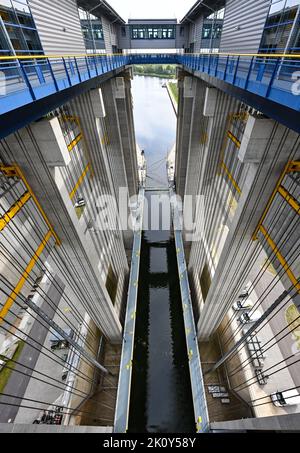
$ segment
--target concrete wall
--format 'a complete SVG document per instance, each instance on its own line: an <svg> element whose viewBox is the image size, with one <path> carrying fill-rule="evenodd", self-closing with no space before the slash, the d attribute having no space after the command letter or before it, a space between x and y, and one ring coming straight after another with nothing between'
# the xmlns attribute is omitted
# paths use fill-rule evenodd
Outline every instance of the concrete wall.
<svg viewBox="0 0 300 453"><path fill-rule="evenodd" d="M293 432L291 431L300 432L300 414L292 414L290 415L285 415L277 417L275 416L271 417L237 420L226 422L211 423L211 430L214 432L222 432L239 431L243 432L250 431L273 431L282 432L280 431Z"/></svg>

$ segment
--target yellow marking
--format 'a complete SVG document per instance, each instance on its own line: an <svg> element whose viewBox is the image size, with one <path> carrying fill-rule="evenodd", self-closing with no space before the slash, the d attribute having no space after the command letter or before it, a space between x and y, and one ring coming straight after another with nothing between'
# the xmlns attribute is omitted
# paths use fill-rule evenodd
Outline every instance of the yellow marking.
<svg viewBox="0 0 300 453"><path fill-rule="evenodd" d="M300 347L300 319L299 312L295 304L291 304L285 311L285 319L289 329L292 333L293 338L297 343L297 348L299 351Z"/></svg>
<svg viewBox="0 0 300 453"><path fill-rule="evenodd" d="M102 138L101 139L101 144L103 144L108 145L109 143L109 141L108 134L104 134Z"/></svg>
<svg viewBox="0 0 300 453"><path fill-rule="evenodd" d="M298 280L293 273L289 266L287 262L281 253L279 249L266 230L263 225L260 225L260 230L266 239L276 256L278 260L284 269L290 280L299 293L300 293L300 284Z"/></svg>
<svg viewBox="0 0 300 453"><path fill-rule="evenodd" d="M227 135L234 144L239 148L241 147L241 143L235 136L231 131L228 131Z"/></svg>
<svg viewBox="0 0 300 453"><path fill-rule="evenodd" d="M271 196L262 215L254 232L252 238L253 240L257 240L257 235L259 231L260 227L263 223L273 202L278 191L286 175L292 172L300 172L300 162L298 161L289 161L286 165L284 170L281 175Z"/></svg>
<svg viewBox="0 0 300 453"><path fill-rule="evenodd" d="M47 225L49 229L52 233L56 241L57 245L61 245L61 242L54 230L38 200L35 195L27 181L21 169L18 165L15 165L6 167L4 166L0 166L0 171L4 173L7 177L16 177L20 178L26 187L27 191L29 192L37 207L39 211Z"/></svg>
<svg viewBox="0 0 300 453"><path fill-rule="evenodd" d="M235 180L227 167L223 161L221 165L222 167L222 168L228 177L228 178L238 193L241 194L242 192L239 186Z"/></svg>
<svg viewBox="0 0 300 453"><path fill-rule="evenodd" d="M9 178L12 177L18 177L18 175L14 166L0 166L0 170L5 176Z"/></svg>
<svg viewBox="0 0 300 453"><path fill-rule="evenodd" d="M0 57L0 60L35 60L49 58L61 59L62 57L67 58L81 58L100 57L102 58L114 56L127 56L122 53L111 53L107 54L81 54L73 55L75 54L58 55L54 54L46 55L14 56L8 56ZM191 53L186 56L202 56L208 55L229 57L234 56L256 57L277 59L278 58L285 58L300 59L300 54L269 54L263 53L259 54L255 53L211 53L207 52L205 53L199 52L197 53Z"/></svg>
<svg viewBox="0 0 300 453"><path fill-rule="evenodd" d="M74 149L74 148L81 140L83 137L81 132L68 146L69 153L70 152Z"/></svg>
<svg viewBox="0 0 300 453"><path fill-rule="evenodd" d="M282 186L280 186L278 190L279 193L292 208L299 214L300 214L300 206L296 199Z"/></svg>
<svg viewBox="0 0 300 453"><path fill-rule="evenodd" d="M0 324L7 314L23 287L28 278L30 273L34 267L40 256L44 250L49 240L52 236L52 231L48 231L39 247L30 261L13 292L11 293L3 307L0 313Z"/></svg>
<svg viewBox="0 0 300 453"><path fill-rule="evenodd" d="M127 370L131 369L132 365L132 360L130 360L130 361L126 366L126 368Z"/></svg>
<svg viewBox="0 0 300 453"><path fill-rule="evenodd" d="M2 231L6 226L15 216L22 208L31 197L30 193L29 192L25 192L14 204L0 219L0 231Z"/></svg>
<svg viewBox="0 0 300 453"><path fill-rule="evenodd" d="M236 120L240 120L244 122L248 120L249 116L249 113L247 112L243 112L241 113L235 114L231 114L230 117L231 117L231 121Z"/></svg>
<svg viewBox="0 0 300 453"><path fill-rule="evenodd" d="M288 165L287 173L298 172L300 172L300 161L292 161L290 162L289 163L289 167Z"/></svg>
<svg viewBox="0 0 300 453"><path fill-rule="evenodd" d="M131 319L135 319L136 315L136 311L134 311L131 316Z"/></svg>
<svg viewBox="0 0 300 453"><path fill-rule="evenodd" d="M200 140L200 144L206 144L208 141L208 134L206 133L202 133L204 134L201 134Z"/></svg>
<svg viewBox="0 0 300 453"><path fill-rule="evenodd" d="M89 170L89 164L88 164L81 175L76 184L74 188L69 195L71 200L73 199L79 187L80 187L84 180Z"/></svg>

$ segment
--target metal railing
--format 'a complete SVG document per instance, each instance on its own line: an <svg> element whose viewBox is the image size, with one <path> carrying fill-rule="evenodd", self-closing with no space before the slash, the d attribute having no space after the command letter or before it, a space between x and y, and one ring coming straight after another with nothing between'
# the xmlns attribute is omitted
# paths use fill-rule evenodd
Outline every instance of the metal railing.
<svg viewBox="0 0 300 453"><path fill-rule="evenodd" d="M0 115L32 102L86 81L110 72L115 70L128 64L128 57L125 55L81 55L77 56L54 56L0 57Z"/></svg>
<svg viewBox="0 0 300 453"><path fill-rule="evenodd" d="M194 71L204 73L242 89L291 108L298 111L300 110L300 84L296 81L300 79L300 55L248 54L205 54L191 55L187 54L178 56L179 63Z"/></svg>
<svg viewBox="0 0 300 453"><path fill-rule="evenodd" d="M300 110L300 55L252 54L224 54L220 53L212 54L147 53L145 54L124 54L106 55L102 54L69 56L38 56L0 57L0 114L5 113L54 93L68 88L127 65L138 64L182 64L186 69L208 75L234 86L298 111Z"/></svg>

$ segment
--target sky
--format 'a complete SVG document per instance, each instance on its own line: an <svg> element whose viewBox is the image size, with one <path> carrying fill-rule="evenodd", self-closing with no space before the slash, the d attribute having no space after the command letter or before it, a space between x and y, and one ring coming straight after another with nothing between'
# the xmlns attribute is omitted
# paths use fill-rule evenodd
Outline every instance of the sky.
<svg viewBox="0 0 300 453"><path fill-rule="evenodd" d="M188 11L196 2L196 0L107 0L108 2L124 20L132 19L136 18L141 19L145 18L147 19L151 18L155 19L160 18L171 18L182 19Z"/></svg>

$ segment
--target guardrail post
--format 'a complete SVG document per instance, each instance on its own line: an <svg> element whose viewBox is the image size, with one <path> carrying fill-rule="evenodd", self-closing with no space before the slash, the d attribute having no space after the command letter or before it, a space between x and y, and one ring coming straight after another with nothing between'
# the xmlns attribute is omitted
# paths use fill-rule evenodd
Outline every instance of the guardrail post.
<svg viewBox="0 0 300 453"><path fill-rule="evenodd" d="M33 100L36 100L36 97L33 89L27 74L25 69L23 65L24 65L22 61L20 59L20 67L23 77L24 80L28 89Z"/></svg>
<svg viewBox="0 0 300 453"><path fill-rule="evenodd" d="M209 54L208 69L208 74L210 74L211 62L211 54Z"/></svg>
<svg viewBox="0 0 300 453"><path fill-rule="evenodd" d="M36 61L35 60L35 65L34 67L36 71L40 84L45 83L45 79L42 71L40 67Z"/></svg>
<svg viewBox="0 0 300 453"><path fill-rule="evenodd" d="M82 82L82 80L78 65L76 57L74 57L74 60L76 68L78 74L79 82Z"/></svg>
<svg viewBox="0 0 300 453"><path fill-rule="evenodd" d="M62 57L63 62L64 66L68 81L70 88L72 85L71 80L68 70L66 62L64 57Z"/></svg>
<svg viewBox="0 0 300 453"><path fill-rule="evenodd" d="M99 58L98 56L99 62L99 63L101 70L101 74L105 73L104 72L103 65L103 58L101 55Z"/></svg>
<svg viewBox="0 0 300 453"><path fill-rule="evenodd" d="M235 84L237 75L238 69L240 59L240 55L239 57L238 55L237 62L236 66L233 80L233 84Z"/></svg>
<svg viewBox="0 0 300 453"><path fill-rule="evenodd" d="M228 67L229 60L229 56L228 54L226 61L226 63L224 71L224 75L223 80L226 80L226 76Z"/></svg>
<svg viewBox="0 0 300 453"><path fill-rule="evenodd" d="M93 57L94 64L95 68L96 75L98 76L99 74L97 66L97 62L96 57Z"/></svg>
<svg viewBox="0 0 300 453"><path fill-rule="evenodd" d="M91 74L89 66L88 57L85 57L86 64L88 72L89 80L91 78Z"/></svg>
<svg viewBox="0 0 300 453"><path fill-rule="evenodd" d="M250 63L249 69L245 83L245 89L247 88L249 81L253 65L254 60L254 56L253 56Z"/></svg>
<svg viewBox="0 0 300 453"><path fill-rule="evenodd" d="M217 76L218 67L219 59L219 55L217 55L216 60L215 76L216 78Z"/></svg>
<svg viewBox="0 0 300 453"><path fill-rule="evenodd" d="M274 67L272 75L270 79L270 82L267 89L266 93L266 97L269 97L271 89L277 73L277 70L279 66L281 59L282 58L277 58Z"/></svg>
<svg viewBox="0 0 300 453"><path fill-rule="evenodd" d="M54 73L53 69L50 62L49 58L47 58L47 61L50 73L53 80L56 91L59 91L59 89Z"/></svg>

